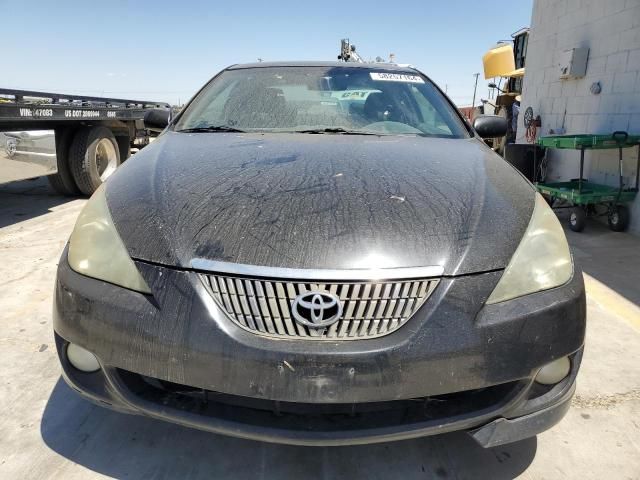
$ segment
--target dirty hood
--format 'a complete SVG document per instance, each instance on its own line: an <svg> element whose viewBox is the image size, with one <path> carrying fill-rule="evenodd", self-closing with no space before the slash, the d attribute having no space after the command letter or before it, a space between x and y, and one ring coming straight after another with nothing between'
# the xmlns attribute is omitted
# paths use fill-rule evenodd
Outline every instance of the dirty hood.
<svg viewBox="0 0 640 480"><path fill-rule="evenodd" d="M181 133L167 132L124 164L107 183L107 201L117 229L133 259L187 269L195 258L275 267L347 269L428 266L443 266L445 275L457 275L505 268L514 252L530 219L534 202L534 189L520 174L476 139L447 139L406 136L365 136L290 134Z"/></svg>

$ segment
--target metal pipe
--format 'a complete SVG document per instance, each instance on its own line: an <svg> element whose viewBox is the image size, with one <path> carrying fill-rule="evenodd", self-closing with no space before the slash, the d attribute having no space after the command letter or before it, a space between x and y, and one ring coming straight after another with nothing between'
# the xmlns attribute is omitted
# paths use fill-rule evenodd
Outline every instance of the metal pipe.
<svg viewBox="0 0 640 480"><path fill-rule="evenodd" d="M640 143L638 143L638 159L636 162L636 193L638 190L638 185L640 185Z"/></svg>
<svg viewBox="0 0 640 480"><path fill-rule="evenodd" d="M578 191L580 195L581 192L582 186L582 181L584 165L584 154L585 150L582 146L580 150L581 151L580 158L580 168L579 183L579 187Z"/></svg>

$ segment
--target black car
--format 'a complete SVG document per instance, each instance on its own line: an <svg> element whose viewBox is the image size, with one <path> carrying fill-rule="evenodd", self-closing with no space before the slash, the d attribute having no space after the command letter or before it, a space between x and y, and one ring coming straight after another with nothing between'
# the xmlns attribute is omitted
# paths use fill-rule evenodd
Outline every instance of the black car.
<svg viewBox="0 0 640 480"><path fill-rule="evenodd" d="M488 148L479 137L502 135L504 120L482 116L472 129L438 88L418 70L391 64L315 63L265 63L231 66L214 77L190 102L157 140L130 159L92 196L79 217L58 267L54 312L55 338L66 381L83 395L101 405L219 433L265 441L307 445L335 445L382 442L466 429L484 447L533 436L558 422L569 408L581 359L585 332L585 297L582 274L573 261L564 233L551 209L525 178Z"/></svg>

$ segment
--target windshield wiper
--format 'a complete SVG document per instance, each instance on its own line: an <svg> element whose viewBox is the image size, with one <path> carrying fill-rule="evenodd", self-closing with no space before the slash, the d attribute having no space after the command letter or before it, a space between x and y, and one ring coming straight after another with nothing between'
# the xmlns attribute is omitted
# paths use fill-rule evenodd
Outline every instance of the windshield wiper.
<svg viewBox="0 0 640 480"><path fill-rule="evenodd" d="M319 134L329 134L336 133L334 134L357 135L374 135L379 136L384 134L380 133L370 132L358 130L351 130L345 129L341 127L328 127L326 128L322 128L299 130L295 130L294 133Z"/></svg>
<svg viewBox="0 0 640 480"><path fill-rule="evenodd" d="M211 125L209 126L205 126L188 128L179 130L176 132L188 133L211 132L229 132L246 133L245 131L237 128L225 125L221 125L215 126Z"/></svg>

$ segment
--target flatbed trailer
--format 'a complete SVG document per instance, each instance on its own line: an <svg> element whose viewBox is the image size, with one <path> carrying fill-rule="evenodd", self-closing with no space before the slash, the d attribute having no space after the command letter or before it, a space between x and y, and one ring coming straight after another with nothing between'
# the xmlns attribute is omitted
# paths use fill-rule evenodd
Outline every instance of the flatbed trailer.
<svg viewBox="0 0 640 480"><path fill-rule="evenodd" d="M117 167L130 156L132 148L143 148L158 131L145 127L145 118L150 115L168 115L171 106L165 102L84 96L26 90L0 89L0 183L47 175L53 188L63 195L89 195L114 172Z"/></svg>

